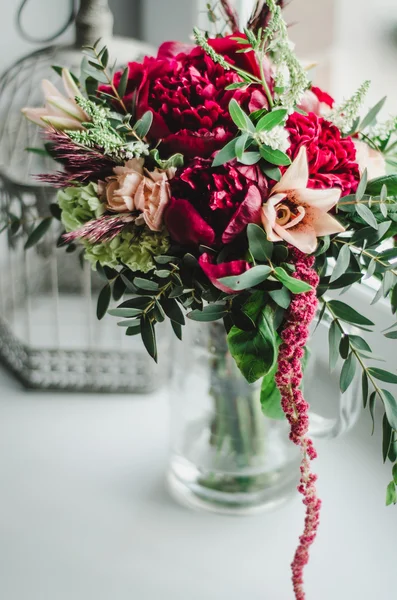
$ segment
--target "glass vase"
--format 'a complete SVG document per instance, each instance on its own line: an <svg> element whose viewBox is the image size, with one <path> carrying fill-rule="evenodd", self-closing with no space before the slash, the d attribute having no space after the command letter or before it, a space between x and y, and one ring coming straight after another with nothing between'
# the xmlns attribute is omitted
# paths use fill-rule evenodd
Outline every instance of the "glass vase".
<svg viewBox="0 0 397 600"><path fill-rule="evenodd" d="M289 439L289 426L285 419L270 419L263 415L260 403L260 381L249 385L241 374L228 350L225 330L222 322L201 323L189 322L186 329L184 342L176 346L173 358L173 371L171 383L171 454L168 475L168 484L171 494L180 502L191 507L232 514L249 514L280 505L295 494L299 476L300 451ZM328 366L328 323L323 319L311 341L311 349L305 370L303 384L305 397L316 412L311 414L311 434L315 437L334 437L351 426L356 420L360 411L359 383L356 379L345 394L340 394L338 373L330 373Z"/></svg>

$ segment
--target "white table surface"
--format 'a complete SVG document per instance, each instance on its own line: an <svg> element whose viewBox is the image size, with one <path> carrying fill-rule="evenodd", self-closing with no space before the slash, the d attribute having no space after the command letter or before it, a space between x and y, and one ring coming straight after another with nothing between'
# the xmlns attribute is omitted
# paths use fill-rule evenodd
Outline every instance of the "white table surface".
<svg viewBox="0 0 397 600"><path fill-rule="evenodd" d="M292 600L289 566L303 523L303 508L298 497L278 510L253 517L228 517L190 511L177 505L168 495L164 482L167 459L168 412L165 392L150 396L93 395L26 392L0 369L0 599L9 600ZM389 480L389 465L382 467L379 439L369 436L369 421L366 415L352 432L337 440L317 442L320 456L315 465L319 477L319 491L324 501L321 526L306 573L307 600L385 600L395 597L397 509L384 507L385 487Z"/></svg>

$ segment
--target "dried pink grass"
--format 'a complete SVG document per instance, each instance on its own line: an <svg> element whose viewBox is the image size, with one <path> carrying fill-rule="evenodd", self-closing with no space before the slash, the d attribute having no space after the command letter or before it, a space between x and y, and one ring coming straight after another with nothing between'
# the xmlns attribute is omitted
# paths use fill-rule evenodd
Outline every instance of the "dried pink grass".
<svg viewBox="0 0 397 600"><path fill-rule="evenodd" d="M296 295L292 299L281 336L283 342L280 346L276 382L281 394L281 404L291 428L290 433L290 438L296 445L300 446L302 451L301 476L298 491L303 495L303 503L306 507L305 525L291 566L293 587L296 600L305 600L303 573L304 569L309 560L309 550L316 536L319 520L321 501L317 496L315 484L317 476L312 473L310 461L316 458L317 454L312 441L307 434L309 423L308 411L309 405L305 400L300 389L303 374L301 363L304 353L304 348L309 336L309 326L313 319L317 308L316 288L319 282L319 277L313 268L314 258L306 255L294 248L290 248L291 261L296 267L294 277L310 284L314 289L308 292Z"/></svg>

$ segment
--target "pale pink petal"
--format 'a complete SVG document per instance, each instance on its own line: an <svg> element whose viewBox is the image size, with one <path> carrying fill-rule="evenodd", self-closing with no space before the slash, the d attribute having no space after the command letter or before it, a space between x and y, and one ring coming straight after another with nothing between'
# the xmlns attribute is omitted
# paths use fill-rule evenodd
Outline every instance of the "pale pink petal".
<svg viewBox="0 0 397 600"><path fill-rule="evenodd" d="M271 193L285 193L290 190L294 190L306 188L308 181L309 174L306 147L302 145L297 156L293 162L288 168L280 180L273 188Z"/></svg>
<svg viewBox="0 0 397 600"><path fill-rule="evenodd" d="M72 117L82 122L86 120L86 115L82 109L72 101L63 97L55 96L48 96L46 100L48 105L57 109L62 113Z"/></svg>
<svg viewBox="0 0 397 600"><path fill-rule="evenodd" d="M287 224L283 225L284 229L289 229L295 226L299 223L304 219L306 215L306 211L304 207L298 205L297 210L299 214L294 218L290 220Z"/></svg>
<svg viewBox="0 0 397 600"><path fill-rule="evenodd" d="M53 83L46 79L45 79L43 80L42 81L42 87L44 95L46 99L50 96L55 96L63 98L63 96L61 92L55 87Z"/></svg>
<svg viewBox="0 0 397 600"><path fill-rule="evenodd" d="M311 254L316 250L317 244L317 236L312 226L304 220L292 229L287 230L277 224L274 227L276 233L285 241L297 248L302 252L306 254Z"/></svg>
<svg viewBox="0 0 397 600"><path fill-rule="evenodd" d="M275 228L277 213L275 208L273 204L269 201L262 206L261 220L267 236L267 239L272 242L280 241L281 239L275 232Z"/></svg>
<svg viewBox="0 0 397 600"><path fill-rule="evenodd" d="M27 107L20 110L28 120L42 127L46 127L46 123L41 118L47 116L48 112L45 108L31 108Z"/></svg>
<svg viewBox="0 0 397 600"><path fill-rule="evenodd" d="M82 96L82 95L77 85L73 79L70 73L67 69L63 68L62 71L62 79L65 90L69 98L74 100L78 96Z"/></svg>
<svg viewBox="0 0 397 600"><path fill-rule="evenodd" d="M51 126L60 131L69 130L81 130L82 128L81 123L75 119L66 117L59 117L55 115L53 116L48 116L41 118L45 123Z"/></svg>
<svg viewBox="0 0 397 600"><path fill-rule="evenodd" d="M324 213L313 208L307 210L310 214L307 216L310 220L314 230L317 236L320 237L344 232L345 228L333 217L327 213Z"/></svg>
<svg viewBox="0 0 397 600"><path fill-rule="evenodd" d="M326 189L314 189L308 188L306 189L300 189L295 191L295 197L300 204L314 207L324 212L327 212L333 208L337 203L340 197L342 191L338 188Z"/></svg>

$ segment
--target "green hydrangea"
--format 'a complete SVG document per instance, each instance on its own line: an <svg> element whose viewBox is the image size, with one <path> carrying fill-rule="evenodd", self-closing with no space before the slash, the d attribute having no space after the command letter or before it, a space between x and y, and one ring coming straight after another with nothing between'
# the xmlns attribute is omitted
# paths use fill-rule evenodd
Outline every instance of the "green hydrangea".
<svg viewBox="0 0 397 600"><path fill-rule="evenodd" d="M94 267L98 261L103 265L115 267L122 261L126 265L133 271L138 271L147 272L155 268L153 257L167 252L170 246L169 237L164 233L156 233L141 228L135 232L126 231L115 237L112 241L98 244L92 244L86 241L83 242L85 249L85 257Z"/></svg>
<svg viewBox="0 0 397 600"><path fill-rule="evenodd" d="M78 187L70 187L59 191L57 197L58 203L62 211L61 218L63 224L68 232L76 230L89 220L100 217L105 211L105 207L98 197L97 190L97 186L94 182L87 185Z"/></svg>

